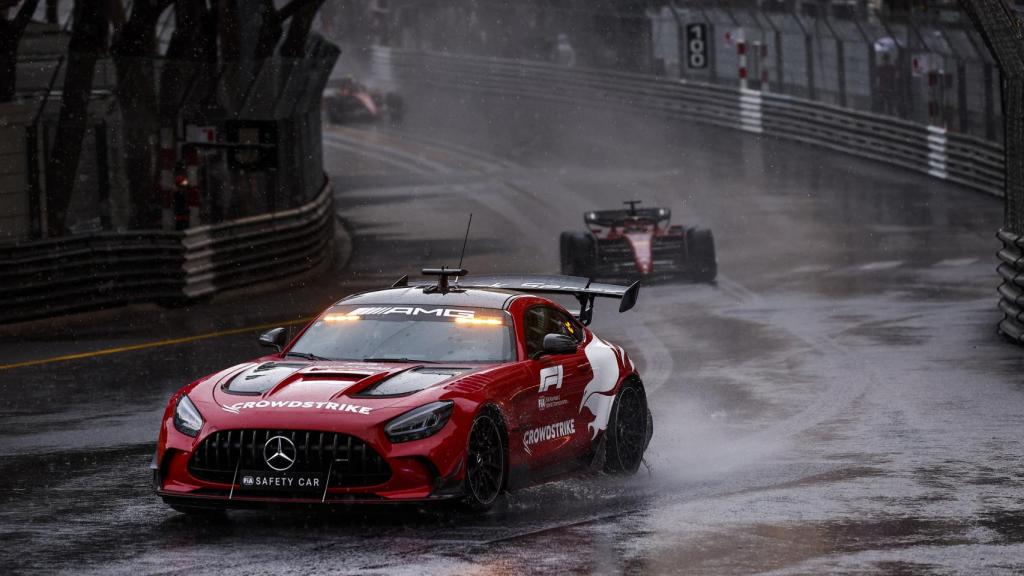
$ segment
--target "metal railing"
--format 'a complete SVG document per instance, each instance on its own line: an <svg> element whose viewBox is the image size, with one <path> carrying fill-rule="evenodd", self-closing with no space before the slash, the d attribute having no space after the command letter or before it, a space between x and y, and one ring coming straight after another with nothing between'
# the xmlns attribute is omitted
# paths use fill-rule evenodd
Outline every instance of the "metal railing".
<svg viewBox="0 0 1024 576"><path fill-rule="evenodd" d="M950 132L942 128L780 94L665 77L604 70L567 67L540 62L378 48L373 51L374 75L398 83L421 83L449 89L507 95L615 109L652 116L687 120L788 139L889 163L996 195L1003 194L1003 146L983 138Z"/></svg>
<svg viewBox="0 0 1024 576"><path fill-rule="evenodd" d="M102 232L0 247L0 324L135 302L177 303L203 297L220 291L300 274L316 269L332 258L334 233L333 193L330 186L326 184L314 200L298 208L177 232L143 231L118 233Z"/></svg>

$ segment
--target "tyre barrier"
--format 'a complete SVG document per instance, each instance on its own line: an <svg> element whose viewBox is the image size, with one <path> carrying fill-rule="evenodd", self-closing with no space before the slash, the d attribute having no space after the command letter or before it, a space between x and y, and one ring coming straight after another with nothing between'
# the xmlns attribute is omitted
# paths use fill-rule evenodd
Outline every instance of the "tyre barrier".
<svg viewBox="0 0 1024 576"><path fill-rule="evenodd" d="M441 88L566 103L687 120L791 140L896 165L999 196L1005 192L1004 149L1000 143L882 115L772 93L664 77L605 70L564 67L549 63L430 52L376 48L373 52L373 77L392 86L404 83L432 85Z"/></svg>
<svg viewBox="0 0 1024 576"><path fill-rule="evenodd" d="M1005 337L1017 343L1024 343L1024 237L1012 233L1002 229L997 235L1004 247L999 251L998 256L1000 263L997 270L1003 281L998 290L1000 296L999 307L1004 316L998 327L999 333Z"/></svg>
<svg viewBox="0 0 1024 576"><path fill-rule="evenodd" d="M177 232L150 231L104 232L0 247L0 324L136 302L185 303L225 290L290 276L314 269L330 259L333 253L334 225L333 192L327 183L314 200L300 207Z"/></svg>

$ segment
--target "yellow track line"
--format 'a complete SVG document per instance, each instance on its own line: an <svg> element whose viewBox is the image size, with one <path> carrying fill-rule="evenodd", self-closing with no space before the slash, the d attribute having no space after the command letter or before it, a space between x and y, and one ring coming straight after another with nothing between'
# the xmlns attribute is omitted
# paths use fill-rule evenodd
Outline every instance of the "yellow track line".
<svg viewBox="0 0 1024 576"><path fill-rule="evenodd" d="M76 360L121 353L159 347L168 346L192 342L282 326L289 326L309 322L314 317L308 317L291 321L270 323L209 333L186 337L144 343L114 348L103 349L90 352L66 355L36 360L0 365L0 371L47 364L51 363Z"/></svg>

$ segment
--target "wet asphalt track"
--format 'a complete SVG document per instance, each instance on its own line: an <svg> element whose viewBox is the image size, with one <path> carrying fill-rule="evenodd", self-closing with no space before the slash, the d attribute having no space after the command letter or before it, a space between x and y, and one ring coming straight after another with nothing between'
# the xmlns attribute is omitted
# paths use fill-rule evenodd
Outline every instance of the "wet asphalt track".
<svg viewBox="0 0 1024 576"><path fill-rule="evenodd" d="M809 148L693 126L602 116L568 108L527 110L519 101L455 102L457 95L429 92L414 106L403 130L325 128L325 160L336 181L339 213L355 236L352 264L290 288L229 295L183 310L139 306L0 329L0 364L300 318L350 291L383 285L426 264L456 264L467 212L476 214L466 267L473 272L557 271L557 233L581 226L581 213L632 197L673 208L679 221L712 227L718 240L721 279L716 286L663 283L645 287L636 311L622 316L600 307L593 328L627 347L642 367L657 424L646 471L627 481L597 477L549 485L511 495L499 509L479 519L444 508L343 509L331 514L237 512L218 523L191 520L169 511L150 493L148 463L166 396L194 377L259 354L254 332L166 347L0 372L0 564L6 572L159 574L450 573L756 573L1009 574L1024 571L1024 512L1022 351L996 339L994 232L1001 218L999 201L907 173Z"/></svg>

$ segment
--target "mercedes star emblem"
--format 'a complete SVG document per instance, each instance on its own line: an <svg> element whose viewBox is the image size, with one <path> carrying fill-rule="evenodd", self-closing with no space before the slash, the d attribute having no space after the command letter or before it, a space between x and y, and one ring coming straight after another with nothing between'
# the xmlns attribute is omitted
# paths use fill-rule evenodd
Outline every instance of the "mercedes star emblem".
<svg viewBox="0 0 1024 576"><path fill-rule="evenodd" d="M283 436L275 436L266 441L263 451L264 458L267 465L274 470L279 472L287 470L294 464L297 452L295 445L290 439Z"/></svg>

